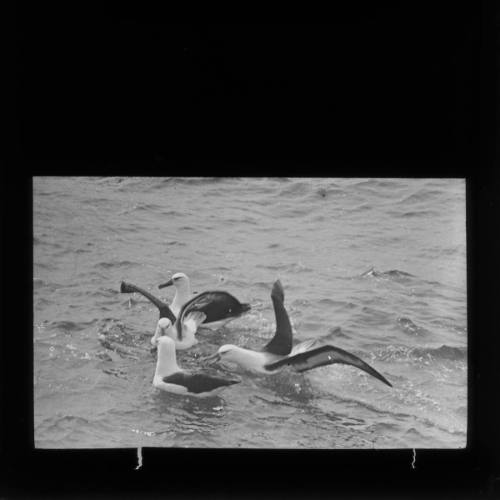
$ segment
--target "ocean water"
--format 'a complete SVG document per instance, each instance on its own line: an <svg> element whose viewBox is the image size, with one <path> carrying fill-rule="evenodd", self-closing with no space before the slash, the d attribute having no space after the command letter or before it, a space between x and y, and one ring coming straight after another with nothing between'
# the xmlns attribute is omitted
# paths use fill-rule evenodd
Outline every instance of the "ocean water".
<svg viewBox="0 0 500 500"><path fill-rule="evenodd" d="M40 448L163 447L322 448L455 448L467 445L467 343L465 181L460 179L230 178L37 177L33 179L34 397L35 446ZM218 330L201 329L197 346L177 354L181 367L200 369L198 357L213 353L221 344L232 343L257 348L264 345L274 333L274 317L270 295L272 283L279 277L285 289L285 302L297 341L318 338L360 356L392 382L393 389L353 367L335 364L300 374L285 372L266 377L235 371L243 381L206 400L164 393L151 386L156 362L149 342L159 316L156 308L139 294L120 294L120 280L129 281L170 302L174 290L156 288L178 270L189 274L194 291L220 288L253 305L251 312Z"/></svg>

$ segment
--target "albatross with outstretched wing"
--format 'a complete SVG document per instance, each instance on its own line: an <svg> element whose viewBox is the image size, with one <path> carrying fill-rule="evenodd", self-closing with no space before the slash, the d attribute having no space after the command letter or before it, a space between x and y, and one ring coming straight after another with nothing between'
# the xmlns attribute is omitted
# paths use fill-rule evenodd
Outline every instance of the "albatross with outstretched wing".
<svg viewBox="0 0 500 500"><path fill-rule="evenodd" d="M338 363L350 365L362 370L388 385L393 386L384 376L358 357L332 345L324 345L314 348L315 341L306 341L293 348L293 340L292 329L288 314L284 306L284 291L281 283L278 279L273 286L271 294L276 320L276 330L273 338L259 351L252 350L230 344L222 345L215 354L204 359L207 361L226 361L234 363L247 370L263 374L273 374L287 366L291 367L298 372L304 372L322 366Z"/></svg>

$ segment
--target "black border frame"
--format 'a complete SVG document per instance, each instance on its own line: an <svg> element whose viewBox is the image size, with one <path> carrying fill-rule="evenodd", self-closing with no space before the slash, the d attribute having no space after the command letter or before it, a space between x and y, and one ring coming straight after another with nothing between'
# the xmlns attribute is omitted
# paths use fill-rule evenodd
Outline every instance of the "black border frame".
<svg viewBox="0 0 500 500"><path fill-rule="evenodd" d="M18 14L17 50L16 159L2 175L3 226L2 372L2 493L10 497L140 497L231 498L280 497L391 498L495 497L500 493L499 423L496 358L498 351L497 319L498 245L499 182L495 124L498 91L496 87L495 10L492 2L484 2L478 8L471 5L453 18L467 34L457 73L452 74L457 112L451 120L453 130L443 130L443 145L422 132L423 153L416 147L408 152L397 146L372 152L351 150L363 137L354 137L348 145L335 151L323 135L318 139L307 132L300 149L283 150L284 136L277 145L248 141L228 145L224 151L206 145L215 134L196 134L169 151L137 136L142 148L117 151L100 143L86 152L84 142L59 146L59 150L40 149L41 141L52 132L40 130L41 139L31 144L24 132L35 112L22 104L26 73L24 52L42 33ZM31 176L38 175L168 175L175 170L195 175L257 175L373 177L463 177L467 178L467 224L469 385L468 444L465 450L417 450L415 468L411 466L413 458L412 450L289 450L213 450L143 449L143 467L137 471L137 450L34 450L32 440L32 235ZM88 122L76 125L76 132L84 135ZM445 16L436 24L448 35ZM409 131L416 133L423 123L409 124ZM185 158L213 158L209 161L187 162ZM76 123L56 124L55 131ZM388 11L397 23L399 11ZM248 132L259 123L253 122L244 131ZM466 22L470 12L474 13L470 22ZM475 77L479 68L479 86ZM214 156L226 161L213 161Z"/></svg>

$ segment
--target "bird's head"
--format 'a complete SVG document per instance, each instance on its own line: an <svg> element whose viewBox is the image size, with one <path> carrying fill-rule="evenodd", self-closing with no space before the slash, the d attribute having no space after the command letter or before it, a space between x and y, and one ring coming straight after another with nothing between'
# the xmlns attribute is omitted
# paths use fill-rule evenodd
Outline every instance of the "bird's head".
<svg viewBox="0 0 500 500"><path fill-rule="evenodd" d="M164 317L159 319L156 329L155 333L151 339L151 344L154 346L158 346L158 341L168 334L168 330L172 327L172 323L169 319Z"/></svg>
<svg viewBox="0 0 500 500"><path fill-rule="evenodd" d="M238 355L238 346L227 344L220 347L214 354L203 359L203 361L211 363L228 361L231 362L235 361Z"/></svg>
<svg viewBox="0 0 500 500"><path fill-rule="evenodd" d="M173 285L176 289L182 289L189 288L190 284L189 278L186 274L182 273L178 272L180 273L175 273L170 280L164 283L159 285L160 290L162 288L168 287Z"/></svg>

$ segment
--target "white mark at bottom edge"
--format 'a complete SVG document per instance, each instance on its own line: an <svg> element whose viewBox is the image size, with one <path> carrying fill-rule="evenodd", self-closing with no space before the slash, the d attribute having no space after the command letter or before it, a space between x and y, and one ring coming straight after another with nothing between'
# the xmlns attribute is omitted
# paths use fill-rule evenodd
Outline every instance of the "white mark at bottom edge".
<svg viewBox="0 0 500 500"><path fill-rule="evenodd" d="M136 470L142 468L142 447L138 447L137 450L137 454L138 464L135 469Z"/></svg>
<svg viewBox="0 0 500 500"><path fill-rule="evenodd" d="M413 458L412 463L411 465L414 470L415 468L416 455L416 451L414 448L413 451Z"/></svg>

